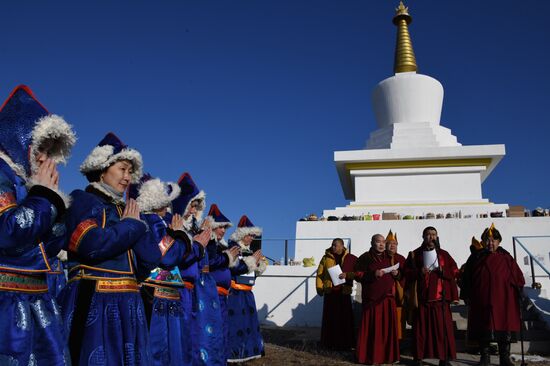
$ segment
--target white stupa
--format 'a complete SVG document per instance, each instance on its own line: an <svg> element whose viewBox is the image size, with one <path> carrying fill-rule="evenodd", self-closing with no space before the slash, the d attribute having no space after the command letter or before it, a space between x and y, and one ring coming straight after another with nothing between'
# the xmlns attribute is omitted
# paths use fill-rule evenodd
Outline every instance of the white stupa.
<svg viewBox="0 0 550 366"><path fill-rule="evenodd" d="M505 214L508 205L496 205L483 198L481 185L505 154L505 145L490 145L462 146L448 128L440 125L444 91L440 82L429 76L418 74L416 62L408 30L412 19L406 7L401 3L393 20L398 29L394 68L395 74L379 83L373 91L372 102L378 126L377 130L371 133L364 150L335 151L334 158L345 197L352 201L347 207L324 211L324 216L362 215L371 212L395 212L401 215L421 216L430 212L444 214L451 212L463 215L483 215L498 211Z"/></svg>
<svg viewBox="0 0 550 366"><path fill-rule="evenodd" d="M412 21L407 9L401 2L393 21L398 28L395 62L395 75L384 80L375 87L372 98L378 129L371 133L364 150L336 151L334 158L345 197L351 201L346 207L324 210L324 220L297 221L294 254L288 256L298 261L311 257L317 265L334 238L343 238L351 252L358 255L370 249L370 237L377 233L385 235L390 230L399 236L399 252L404 255L420 245L422 230L428 226L436 226L442 247L448 251L460 266L469 256L472 237L479 237L485 228L494 223L503 237L502 247L513 253L513 237L520 237L524 244L543 265L550 263L547 241L550 236L550 217L524 217L523 207L516 207L507 215L508 204L495 204L482 197L481 185L505 154L505 145L462 146L448 128L440 125L443 96L443 88L440 82L429 76L418 74L416 63L407 27ZM254 290L260 321L267 325L320 326L323 302L315 290L316 267L288 266L268 266L266 272L257 279ZM524 249L517 248L518 262L528 283L532 281L530 264ZM543 283L543 288L550 288L550 280L546 275L535 279ZM545 275L541 268L536 268L536 275Z"/></svg>

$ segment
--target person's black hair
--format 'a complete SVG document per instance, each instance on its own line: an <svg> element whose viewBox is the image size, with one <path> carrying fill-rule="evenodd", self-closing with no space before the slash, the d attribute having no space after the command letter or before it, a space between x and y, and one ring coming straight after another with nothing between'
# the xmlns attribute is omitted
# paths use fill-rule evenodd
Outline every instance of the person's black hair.
<svg viewBox="0 0 550 366"><path fill-rule="evenodd" d="M333 245L337 242L343 243L342 244L344 247L345 245L345 244L343 240L344 239L339 238L335 238L335 240L334 238L331 245Z"/></svg>
<svg viewBox="0 0 550 366"><path fill-rule="evenodd" d="M437 234L437 229L431 226L429 226L425 228L422 233L422 237L424 237L425 236L427 232L432 230L436 232Z"/></svg>

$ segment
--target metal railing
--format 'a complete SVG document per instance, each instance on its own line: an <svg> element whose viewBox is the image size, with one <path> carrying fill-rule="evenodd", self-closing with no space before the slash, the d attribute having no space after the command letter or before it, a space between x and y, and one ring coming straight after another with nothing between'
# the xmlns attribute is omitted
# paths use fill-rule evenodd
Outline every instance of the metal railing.
<svg viewBox="0 0 550 366"><path fill-rule="evenodd" d="M289 258L289 242L305 241L331 241L336 239L332 237L330 238L262 238L262 242L279 242L284 243L284 265L288 265ZM351 238L340 238L346 243L347 241L347 245L348 252L351 252ZM275 263L279 261L266 256L266 258L270 260Z"/></svg>
<svg viewBox="0 0 550 366"><path fill-rule="evenodd" d="M544 277L548 277L550 280L550 272L541 261L539 261L537 257L531 253L531 251L524 244L520 239L538 239L545 238L550 241L550 236L513 236L513 250L514 258L517 263L517 256L516 243L526 252L529 257L530 266L532 281L531 288L537 288L540 284L536 283L536 278ZM535 275L535 262L547 275Z"/></svg>

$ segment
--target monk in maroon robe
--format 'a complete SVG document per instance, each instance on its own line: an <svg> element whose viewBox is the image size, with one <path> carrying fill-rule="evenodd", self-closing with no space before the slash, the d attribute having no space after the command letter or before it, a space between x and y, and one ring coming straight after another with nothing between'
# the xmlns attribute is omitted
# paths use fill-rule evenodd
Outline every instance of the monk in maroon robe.
<svg viewBox="0 0 550 366"><path fill-rule="evenodd" d="M318 295L324 297L321 333L321 347L334 350L349 350L353 348L355 344L353 310L351 296L353 284L353 279L354 269L357 258L346 250L343 240L341 238L337 238L332 241L331 247L326 250L325 254L321 260L318 268L316 280L316 288ZM347 278L346 283L335 286L333 284L328 269L337 265L341 266L342 272L339 279Z"/></svg>
<svg viewBox="0 0 550 366"><path fill-rule="evenodd" d="M406 327L405 320L402 316L402 310L404 299L405 277L400 275L398 278L394 278L396 307L397 320L398 328L398 338L400 341L403 337L403 334ZM399 263L399 268L404 269L406 259L401 255L397 253L398 243L397 237L397 233L393 233L392 233L391 229L386 237L386 249L388 253L392 258L392 265Z"/></svg>
<svg viewBox="0 0 550 366"><path fill-rule="evenodd" d="M458 290L456 284L456 278L458 274L458 269L455 262L448 252L440 248L436 228L428 227L423 230L423 242L420 247L409 253L405 267L407 279L407 292L413 291L416 300L408 303L416 303L416 307L413 311L412 325L413 341L413 356L417 365L422 365L422 359L440 359L439 366L450 365L449 360L456 359L456 349L450 302L458 303ZM432 263L424 263L424 251L432 251L436 251L436 260Z"/></svg>
<svg viewBox="0 0 550 366"><path fill-rule="evenodd" d="M516 332L520 331L519 302L519 296L525 283L523 275L515 260L507 251L500 247L501 235L493 226L486 229L482 235L483 249L473 250L465 266L462 281L461 296L469 306L468 327L468 338L479 343L481 356L479 365L486 366L490 364L489 342L497 342L499 347L500 365L510 366L514 365L510 359L510 341L516 341Z"/></svg>
<svg viewBox="0 0 550 366"><path fill-rule="evenodd" d="M400 270L395 270L389 273L385 273L381 270L392 266L392 257L385 251L385 240L382 235L378 234L372 237L370 250L359 257L355 267L355 279L362 284L362 318L359 330L356 353L358 362L365 364L390 364L400 359L397 329L398 327L397 321L394 288L394 278L400 277Z"/></svg>

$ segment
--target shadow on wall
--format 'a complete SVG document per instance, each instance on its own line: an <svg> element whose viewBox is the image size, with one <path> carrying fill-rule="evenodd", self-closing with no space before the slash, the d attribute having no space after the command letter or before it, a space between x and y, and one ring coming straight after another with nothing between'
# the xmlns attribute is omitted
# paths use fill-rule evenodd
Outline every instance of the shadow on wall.
<svg viewBox="0 0 550 366"><path fill-rule="evenodd" d="M269 312L268 307L265 303L261 308L257 310L258 318L261 325L270 326L276 327L278 325L268 319Z"/></svg>
<svg viewBox="0 0 550 366"><path fill-rule="evenodd" d="M323 304L323 300L321 296L316 295L312 300L305 304L298 304L292 311L292 316L290 320L284 326L301 326L305 327L312 326L320 326L322 318Z"/></svg>

